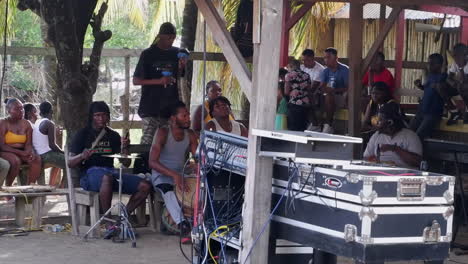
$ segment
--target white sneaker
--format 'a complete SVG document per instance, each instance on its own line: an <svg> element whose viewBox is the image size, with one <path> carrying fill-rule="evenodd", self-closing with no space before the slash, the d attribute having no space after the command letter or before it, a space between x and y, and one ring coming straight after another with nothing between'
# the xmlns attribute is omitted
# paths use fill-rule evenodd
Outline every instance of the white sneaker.
<svg viewBox="0 0 468 264"><path fill-rule="evenodd" d="M307 128L308 131L319 132L321 132L321 128L320 126L316 126L311 123Z"/></svg>
<svg viewBox="0 0 468 264"><path fill-rule="evenodd" d="M323 127L322 133L333 134L334 130L333 131L333 127L332 127L328 124L324 124Z"/></svg>

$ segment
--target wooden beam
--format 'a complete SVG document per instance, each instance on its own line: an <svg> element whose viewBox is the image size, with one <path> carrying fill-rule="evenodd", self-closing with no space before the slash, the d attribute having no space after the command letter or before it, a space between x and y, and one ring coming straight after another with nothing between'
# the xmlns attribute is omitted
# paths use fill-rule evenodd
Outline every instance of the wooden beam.
<svg viewBox="0 0 468 264"><path fill-rule="evenodd" d="M349 32L351 37L349 43L349 50L354 51L350 53L349 70L350 68L349 76L348 99L348 107L350 114L348 129L351 136L360 136L361 122L361 100L362 80L361 69L362 61L363 27L363 5L359 3L350 3L350 11ZM353 151L353 158L359 158L361 150L357 146Z"/></svg>
<svg viewBox="0 0 468 264"><path fill-rule="evenodd" d="M468 16L464 17L461 17L461 22L460 22L461 27L460 36L460 42L468 45Z"/></svg>
<svg viewBox="0 0 468 264"><path fill-rule="evenodd" d="M379 49L383 44L388 34L392 28L395 22L399 16L403 9L402 7L394 7L391 12L383 27L370 49L366 57L363 62L361 76L364 75L371 63L374 58L375 55Z"/></svg>
<svg viewBox="0 0 468 264"><path fill-rule="evenodd" d="M55 52L53 48L33 47L7 47L7 55L22 56L55 56ZM103 49L103 57L128 57L139 57L142 50L140 49ZM412 61L403 61L403 68L412 69L426 69L428 65L424 62ZM207 52L207 61L227 61L223 53L219 53ZM203 52L191 52L189 59L194 60L203 60ZM388 68L395 68L395 60L386 60L384 65ZM345 64L349 64L348 58L339 58L339 61ZM319 63L324 64L323 57L314 57ZM246 62L252 62L252 59L247 59ZM85 55L87 54L86 51L91 49L85 49ZM0 45L0 50L4 49Z"/></svg>
<svg viewBox="0 0 468 264"><path fill-rule="evenodd" d="M287 19L286 25L286 29L289 30L291 30L294 25L311 9L316 2L304 2L300 8L291 16Z"/></svg>
<svg viewBox="0 0 468 264"><path fill-rule="evenodd" d="M401 87L402 76L403 60L403 54L405 35L405 15L402 11L399 15L396 27L396 37L395 42L396 42L395 65L395 86L396 90L400 89Z"/></svg>
<svg viewBox="0 0 468 264"><path fill-rule="evenodd" d="M271 191L273 158L259 157L257 152L259 141L257 137L251 134L252 128L274 130L275 112L271 110L276 108L276 93L278 85L278 74L280 49L281 27L283 12L283 0L255 0L261 5L261 44L254 44L254 57L253 84L256 88L253 94L250 107L250 113L247 173L245 187L245 201L243 215L242 249L239 263L246 264L268 263L269 233L269 227L261 234L262 228L265 223L269 223L269 216L271 208ZM259 233L261 235L255 245L253 245ZM246 258L250 251L250 257Z"/></svg>
<svg viewBox="0 0 468 264"><path fill-rule="evenodd" d="M236 45L231 35L227 30L223 20L221 18L211 0L194 0L198 7L211 31L212 35L216 42L221 48L232 70L238 81L243 92L250 101L252 88L252 75L244 59Z"/></svg>
<svg viewBox="0 0 468 264"><path fill-rule="evenodd" d="M439 13L451 15L464 16L468 16L468 12L460 8L447 6L437 5L424 5L417 6L417 10L429 12Z"/></svg>
<svg viewBox="0 0 468 264"><path fill-rule="evenodd" d="M15 47L7 46L7 55L20 56L55 56L55 49L51 47ZM139 57L143 49L128 49L124 48L120 49L112 48L103 49L101 56L104 57ZM207 61L227 61L223 53L207 52ZM203 60L203 52L191 52L189 58L189 59L194 60ZM92 49L85 48L83 53L85 57L90 56ZM0 46L0 50L3 50L3 46ZM251 62L251 60L247 60L247 62Z"/></svg>
<svg viewBox="0 0 468 264"><path fill-rule="evenodd" d="M123 117L123 121L129 121L130 111L130 61L130 57L125 57L125 83L124 94L121 98L122 111ZM129 128L127 127L123 129L123 134L122 132L123 137L126 137L129 132Z"/></svg>
<svg viewBox="0 0 468 264"><path fill-rule="evenodd" d="M452 7L468 8L468 1L464 0L442 0L444 1L438 0L369 0L319 0L325 2L343 2L356 3L365 4L372 3L383 4L391 6L404 5L402 6L409 5L441 5L445 6ZM314 2L317 0L301 0L304 2Z"/></svg>
<svg viewBox="0 0 468 264"><path fill-rule="evenodd" d="M386 5L381 4L380 6L379 23L379 33L383 31L386 19ZM379 47L379 51L383 52L383 44Z"/></svg>
<svg viewBox="0 0 468 264"><path fill-rule="evenodd" d="M291 5L289 0L282 0L283 2L283 14L281 28L281 35L280 62L280 66L283 67L287 66L288 62L289 50L289 45L290 37L289 39L290 32L289 28L286 25L288 20L289 20L291 12Z"/></svg>

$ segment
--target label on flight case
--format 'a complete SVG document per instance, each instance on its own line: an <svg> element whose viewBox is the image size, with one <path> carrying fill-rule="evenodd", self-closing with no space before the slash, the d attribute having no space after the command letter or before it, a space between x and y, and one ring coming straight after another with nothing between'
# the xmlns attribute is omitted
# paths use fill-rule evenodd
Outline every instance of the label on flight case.
<svg viewBox="0 0 468 264"><path fill-rule="evenodd" d="M338 179L333 177L327 177L324 182L324 186L325 185L331 188L337 189L342 187L342 183L341 180Z"/></svg>

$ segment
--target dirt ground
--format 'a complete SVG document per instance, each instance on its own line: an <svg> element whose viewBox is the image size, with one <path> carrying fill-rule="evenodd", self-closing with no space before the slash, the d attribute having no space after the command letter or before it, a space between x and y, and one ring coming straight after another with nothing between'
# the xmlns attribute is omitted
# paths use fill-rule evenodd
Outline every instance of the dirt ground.
<svg viewBox="0 0 468 264"><path fill-rule="evenodd" d="M48 234L43 232L31 232L28 236L20 237L0 237L0 263L29 264L83 264L87 263L92 264L128 264L159 263L176 264L187 263L181 254L179 249L178 238L174 236L168 236L154 233L149 230L143 229L136 230L141 235L137 241L137 248L131 248L131 243L127 242L118 244L108 240L98 239L92 239L87 242L72 236L68 233Z"/></svg>
<svg viewBox="0 0 468 264"><path fill-rule="evenodd" d="M166 264L182 264L187 263L180 251L178 237L165 235L153 232L146 228L138 228L137 248L131 248L131 242L118 244L102 239L90 239L87 243L65 232L57 233L47 233L40 231L30 233L26 236L14 237L0 236L0 264L95 264L138 264L143 263ZM68 221L68 210L65 198L57 196L48 196L45 206L48 218L42 221L53 224L58 223L62 224ZM0 227L12 227L12 218L14 218L14 204L0 201ZM444 264L468 264L468 255L458 256L452 253L450 259ZM459 237L464 244L468 244L468 230L465 229ZM352 260L340 258L339 264L352 264ZM190 254L190 247L184 247L187 254ZM407 262L400 262L394 264L410 264ZM422 264L422 262L411 262L411 264Z"/></svg>

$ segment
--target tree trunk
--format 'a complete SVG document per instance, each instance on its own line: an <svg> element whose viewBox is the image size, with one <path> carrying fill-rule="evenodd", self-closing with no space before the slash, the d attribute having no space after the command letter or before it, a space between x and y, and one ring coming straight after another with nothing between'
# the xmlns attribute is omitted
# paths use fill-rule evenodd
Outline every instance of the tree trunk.
<svg viewBox="0 0 468 264"><path fill-rule="evenodd" d="M57 87L57 75L56 77L57 69L57 62L55 56L45 56L43 64L43 73L45 77L45 81L46 91L45 99L49 101L52 105L54 110L54 120L61 121L60 111L58 106ZM48 39L48 26L42 18L41 21L41 34L43 41L43 47L53 47L53 43ZM57 122L62 126L61 122Z"/></svg>
<svg viewBox="0 0 468 264"><path fill-rule="evenodd" d="M57 65L56 78L58 102L62 120L69 140L78 130L86 125L88 116L88 109L92 100L92 96L96 89L100 56L104 42L110 38L111 32L107 31L103 32L100 29L102 18L108 6L102 5L99 13L93 16L93 13L96 7L97 0L49 0L45 1L33 0L19 0L18 7L21 10L31 9L35 13L41 17L47 26L47 34L45 39L52 44L56 51ZM90 23L91 23L96 41L94 45L90 62L82 66L83 52L83 46L84 38L87 28Z"/></svg>
<svg viewBox="0 0 468 264"><path fill-rule="evenodd" d="M193 0L185 0L185 5L183 15L182 31L181 46L189 50L189 51L193 51L194 49L196 37L196 32L198 16L198 8ZM182 81L181 87L182 97L186 100L187 108L190 109L190 102L191 88L193 72L193 61L191 60L187 62L186 68L185 75Z"/></svg>

